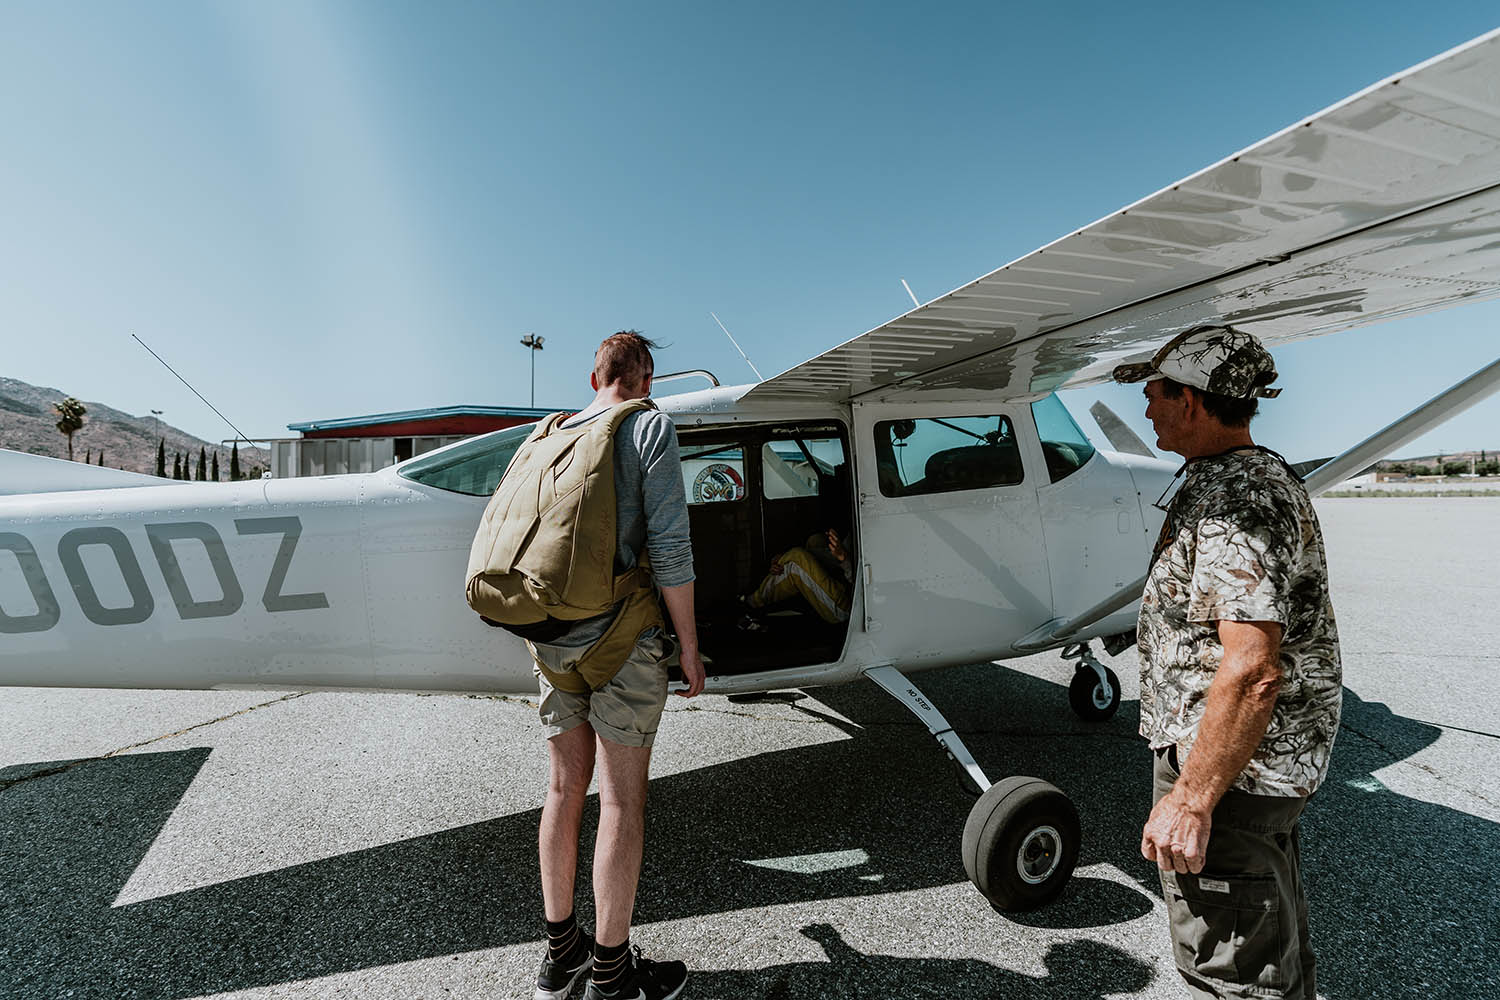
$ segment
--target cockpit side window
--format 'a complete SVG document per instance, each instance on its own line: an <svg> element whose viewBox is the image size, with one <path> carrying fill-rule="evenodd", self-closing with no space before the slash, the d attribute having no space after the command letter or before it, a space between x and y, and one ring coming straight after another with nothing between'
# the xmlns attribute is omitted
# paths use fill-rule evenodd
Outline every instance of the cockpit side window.
<svg viewBox="0 0 1500 1000"><path fill-rule="evenodd" d="M879 488L886 497L899 497L1016 485L1024 480L1022 461L1012 422L1006 415L909 419L877 422L874 429Z"/></svg>
<svg viewBox="0 0 1500 1000"><path fill-rule="evenodd" d="M1054 483L1071 475L1086 464L1096 451L1056 394L1051 394L1031 405L1049 475Z"/></svg>
<svg viewBox="0 0 1500 1000"><path fill-rule="evenodd" d="M418 457L398 467L398 473L404 477L427 486L473 496L491 496L515 453L534 429L533 423L485 434Z"/></svg>

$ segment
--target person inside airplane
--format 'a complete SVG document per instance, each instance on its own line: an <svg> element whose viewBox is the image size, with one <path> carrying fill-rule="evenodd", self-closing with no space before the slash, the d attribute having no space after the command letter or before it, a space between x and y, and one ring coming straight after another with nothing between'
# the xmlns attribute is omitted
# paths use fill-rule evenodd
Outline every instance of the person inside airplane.
<svg viewBox="0 0 1500 1000"><path fill-rule="evenodd" d="M740 597L748 610L737 625L744 631L764 631L768 629L766 621L758 612L775 604L796 599L806 603L825 623L836 624L847 621L851 605L855 563L851 551L851 533L846 529L832 528L810 535L804 544L782 552L772 560L767 573L753 591Z"/></svg>

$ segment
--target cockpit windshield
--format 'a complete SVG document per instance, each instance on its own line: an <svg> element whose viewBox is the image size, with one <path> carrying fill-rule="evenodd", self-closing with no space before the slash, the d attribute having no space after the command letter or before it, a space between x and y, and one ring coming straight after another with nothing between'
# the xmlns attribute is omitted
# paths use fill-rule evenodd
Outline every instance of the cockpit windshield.
<svg viewBox="0 0 1500 1000"><path fill-rule="evenodd" d="M404 477L427 486L473 496L488 496L493 493L516 451L534 429L535 424L527 424L482 435L415 458L399 466L397 472Z"/></svg>

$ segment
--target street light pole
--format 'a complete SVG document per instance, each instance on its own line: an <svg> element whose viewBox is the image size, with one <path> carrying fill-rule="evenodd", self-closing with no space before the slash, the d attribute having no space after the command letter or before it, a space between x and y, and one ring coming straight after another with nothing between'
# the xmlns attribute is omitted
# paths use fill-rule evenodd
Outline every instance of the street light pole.
<svg viewBox="0 0 1500 1000"><path fill-rule="evenodd" d="M151 409L150 411L153 417L155 428L160 438L160 417L164 411L156 409Z"/></svg>
<svg viewBox="0 0 1500 1000"><path fill-rule="evenodd" d="M531 407L534 408L535 402L535 353L543 349L544 338L533 333L529 333L519 341L530 350L531 364Z"/></svg>

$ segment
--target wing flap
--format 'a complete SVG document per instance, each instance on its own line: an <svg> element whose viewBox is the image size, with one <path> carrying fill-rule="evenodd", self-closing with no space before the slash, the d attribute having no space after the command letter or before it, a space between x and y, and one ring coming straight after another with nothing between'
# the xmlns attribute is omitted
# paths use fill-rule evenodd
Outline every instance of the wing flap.
<svg viewBox="0 0 1500 1000"><path fill-rule="evenodd" d="M1098 380L1119 360L1147 352L1181 329L1200 322L1234 322L1275 344L1500 294L1500 200L1493 189L1500 177L1500 37L1498 30L1383 82L1188 178L754 387L748 396L856 398L948 390L1006 391L1018 397Z"/></svg>

